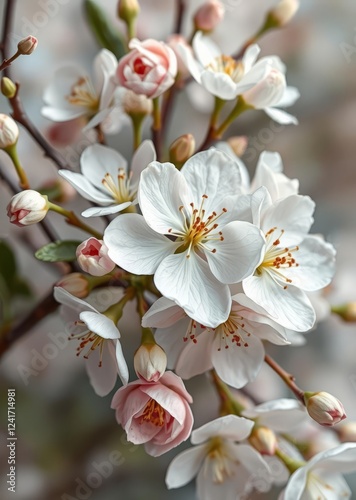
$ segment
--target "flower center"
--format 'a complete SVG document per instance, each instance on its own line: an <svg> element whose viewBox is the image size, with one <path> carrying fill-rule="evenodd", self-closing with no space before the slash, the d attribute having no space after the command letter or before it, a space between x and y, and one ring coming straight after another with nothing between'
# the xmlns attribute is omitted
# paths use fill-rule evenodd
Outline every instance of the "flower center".
<svg viewBox="0 0 356 500"><path fill-rule="evenodd" d="M208 444L208 453L204 463L204 475L210 476L215 484L222 484L227 479L234 475L234 471L232 465L236 464L237 462L230 454L223 440L219 437L213 437Z"/></svg>
<svg viewBox="0 0 356 500"><path fill-rule="evenodd" d="M147 75L152 68L152 63L144 58L138 57L134 60L133 65L133 71L137 74L143 77Z"/></svg>
<svg viewBox="0 0 356 500"><path fill-rule="evenodd" d="M154 399L150 399L146 405L140 418L140 423L142 424L146 422L152 423L154 425L158 427L162 427L165 422L165 411Z"/></svg>
<svg viewBox="0 0 356 500"><path fill-rule="evenodd" d="M334 491L334 488L323 480L320 476L318 476L311 472L309 472L307 480L307 487L312 498L314 498L317 500L326 500L329 496L331 491ZM348 494L346 492L335 492L335 494L338 493L338 498L342 498L339 495L341 494L343 497L348 498Z"/></svg>
<svg viewBox="0 0 356 500"><path fill-rule="evenodd" d="M117 178L117 183L114 179L110 173L106 173L102 180L102 184L104 188L108 191L115 201L119 204L133 200L137 192L131 188L130 183L130 176L127 175L125 169L119 167Z"/></svg>
<svg viewBox="0 0 356 500"><path fill-rule="evenodd" d="M82 77L71 87L71 94L67 98L68 102L73 105L78 106L84 107L94 112L98 110L99 104L99 100L88 78L86 77Z"/></svg>
<svg viewBox="0 0 356 500"><path fill-rule="evenodd" d="M80 342L79 345L76 349L76 356L80 356L85 348L88 347L88 349L83 357L86 359L97 349L99 349L99 362L98 366L101 367L102 365L102 360L104 343L106 339L90 331L86 331L79 333L71 333L69 339L70 340L77 338ZM81 321L76 321L74 324L77 326L85 326L85 323Z"/></svg>
<svg viewBox="0 0 356 500"><path fill-rule="evenodd" d="M209 64L206 69L210 70L216 73L224 73L231 77L232 80L236 83L240 81L244 75L245 71L244 70L244 66L242 61L235 61L231 56L222 55L217 57L212 61Z"/></svg>
<svg viewBox="0 0 356 500"><path fill-rule="evenodd" d="M218 351L222 351L222 345L226 350L231 346L242 347L246 348L249 346L248 339L251 335L246 328L245 320L235 309L233 304L230 315L226 322L218 326L215 330L215 335L219 335L220 345Z"/></svg>
<svg viewBox="0 0 356 500"><path fill-rule="evenodd" d="M296 262L295 253L299 250L298 246L290 248L281 246L281 240L285 230L282 229L279 236L275 239L277 227L274 227L267 232L265 236L266 238L266 253L263 261L257 269L256 271L258 275L261 275L263 271L267 271L276 283L286 289L287 289L287 285L285 283L289 284L293 281L284 275L284 271L293 267L297 267L300 265ZM280 283L281 280L283 284Z"/></svg>
<svg viewBox="0 0 356 500"><path fill-rule="evenodd" d="M187 258L189 258L191 250L198 247L216 254L216 248L211 249L205 246L205 242L218 241L223 241L224 239L222 232L217 230L219 226L218 219L228 211L224 207L219 215L214 211L208 216L204 208L204 203L208 196L204 194L199 208L195 207L194 202L190 203L191 214L186 214L185 208L182 206L178 208L183 218L183 231L169 229L168 233L182 240L182 246L178 248L177 253L182 252L187 250Z"/></svg>

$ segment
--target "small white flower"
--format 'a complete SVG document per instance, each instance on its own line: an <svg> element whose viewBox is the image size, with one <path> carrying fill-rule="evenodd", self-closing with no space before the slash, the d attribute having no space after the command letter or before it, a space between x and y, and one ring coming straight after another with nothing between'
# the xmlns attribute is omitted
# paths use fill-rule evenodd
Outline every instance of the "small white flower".
<svg viewBox="0 0 356 500"><path fill-rule="evenodd" d="M286 488L282 493L279 500L317 500L321 499L334 500L348 499L351 498L351 491L341 474L348 473L356 471L356 443L346 443L331 449L317 454L305 465L292 474Z"/></svg>
<svg viewBox="0 0 356 500"><path fill-rule="evenodd" d="M244 280L243 285L244 293L267 311L274 320L286 328L300 332L309 330L315 322L315 313L306 292L320 289L328 285L333 277L335 261L335 251L333 247L318 237L307 234L313 222L314 203L308 196L292 195L272 203L271 198L266 188L262 187L256 191L252 197L251 206L253 222L264 232L265 240L264 256L253 275Z"/></svg>
<svg viewBox="0 0 356 500"><path fill-rule="evenodd" d="M143 318L142 325L148 327L157 327L156 334L157 341L165 350L168 356L170 367L175 369L176 373L184 379L190 378L214 368L221 379L232 387L240 388L255 379L262 365L265 353L262 341L267 340L278 345L285 345L289 343L286 338L284 328L272 321L264 310L243 294L237 294L232 297L232 305L230 315L226 321L213 329L203 327L187 317L183 310L173 302L165 298L161 298L157 300Z"/></svg>
<svg viewBox="0 0 356 500"><path fill-rule="evenodd" d="M51 120L57 122L69 121L83 116L89 121L83 130L87 130L101 124L105 133L116 133L121 126L121 121L116 112L116 93L117 89L113 79L118 63L116 58L110 51L103 49L96 57L93 64L93 71L94 81L89 77L84 69L76 65L63 66L56 71L52 82L47 88L44 95L46 106L42 108L42 115Z"/></svg>
<svg viewBox="0 0 356 500"><path fill-rule="evenodd" d="M194 37L192 45L196 58L193 57L190 49L183 44L179 46L182 57L193 78L209 92L215 96L225 100L231 100L242 94L259 83L266 75L271 65L271 63L267 57L255 63L260 51L259 46L255 44L250 46L246 51L242 59L238 62L229 56L223 55L220 50L209 37L204 36L202 32L198 32Z"/></svg>
<svg viewBox="0 0 356 500"><path fill-rule="evenodd" d="M241 494L251 492L254 485L264 491L268 489L271 481L269 467L261 456L254 448L247 444L237 444L249 436L254 425L254 421L233 415L228 415L212 421L193 431L191 437L191 442L196 446L181 453L173 459L167 471L166 482L168 489L183 487L197 475L197 495L200 500L214 500L221 498L228 500L235 500Z"/></svg>
<svg viewBox="0 0 356 500"><path fill-rule="evenodd" d="M123 384L127 384L129 376L127 364L123 355L122 348L119 340L121 335L113 321L87 302L75 297L61 287L54 287L54 296L56 301L65 306L63 314L67 321L72 323L75 328L70 337L79 339L77 350L77 356L82 354L87 360L86 366L88 371L91 383L96 393L101 396L105 396L112 390L115 385L118 373Z"/></svg>
<svg viewBox="0 0 356 500"><path fill-rule="evenodd" d="M142 170L156 157L153 143L148 140L142 143L133 156L130 171L126 160L120 153L113 149L99 144L95 144L85 149L81 157L81 174L66 170L60 170L59 174L63 177L86 199L100 206L92 207L81 213L85 217L103 216L116 213L126 209L136 202L139 179Z"/></svg>
<svg viewBox="0 0 356 500"><path fill-rule="evenodd" d="M153 162L142 172L138 195L142 216L137 214L124 214L113 221L105 231L104 240L109 249L109 257L122 268L136 274L154 275L155 284L164 296L177 302L189 316L204 325L215 327L227 320L231 307L231 298L228 284L238 282L252 273L260 259L263 240L259 230L250 223L237 221L236 205L240 186L239 168L234 161L221 152L210 150L195 155L187 161L180 172L170 163Z"/></svg>
<svg viewBox="0 0 356 500"><path fill-rule="evenodd" d="M103 276L111 272L115 268L115 264L108 256L108 250L102 240L91 237L83 242L77 247L76 254L78 264L84 271L93 276Z"/></svg>

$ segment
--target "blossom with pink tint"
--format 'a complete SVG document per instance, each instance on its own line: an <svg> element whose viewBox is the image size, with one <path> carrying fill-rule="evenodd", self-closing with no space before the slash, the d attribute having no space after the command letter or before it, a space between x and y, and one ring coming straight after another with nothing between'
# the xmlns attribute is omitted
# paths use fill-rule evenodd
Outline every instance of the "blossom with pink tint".
<svg viewBox="0 0 356 500"><path fill-rule="evenodd" d="M321 425L330 427L340 422L346 418L345 410L341 402L337 398L326 392L322 391L320 392L312 393L308 392L304 394L304 398L307 410L311 418L312 418Z"/></svg>
<svg viewBox="0 0 356 500"><path fill-rule="evenodd" d="M66 275L57 282L55 286L60 287L64 289L69 293L78 298L83 298L87 297L90 292L91 287L88 278L82 274L78 272L74 272Z"/></svg>
<svg viewBox="0 0 356 500"><path fill-rule="evenodd" d="M129 44L130 52L120 59L116 73L119 83L126 88L133 91L138 94L142 94L150 98L156 98L162 94L173 85L177 72L177 59L172 49L167 44L152 39L148 39L142 42L137 39L132 39Z"/></svg>
<svg viewBox="0 0 356 500"><path fill-rule="evenodd" d="M37 38L31 35L21 40L17 45L18 51L21 55L31 55L34 51L36 48L38 44L38 42Z"/></svg>
<svg viewBox="0 0 356 500"><path fill-rule="evenodd" d="M52 145L59 148L68 146L74 142L78 141L81 135L83 127L85 126L86 122L85 118L81 116L72 120L54 123L55 124L50 125L46 131L46 135Z"/></svg>
<svg viewBox="0 0 356 500"><path fill-rule="evenodd" d="M209 0L202 5L196 12L194 16L194 24L196 29L205 32L209 32L215 29L220 23L223 19L225 11L225 8L221 1L215 0Z"/></svg>
<svg viewBox="0 0 356 500"><path fill-rule="evenodd" d="M157 382L165 372L167 365L167 357L165 352L157 343L144 343L136 350L134 357L134 365L135 371L138 377L148 382Z"/></svg>
<svg viewBox="0 0 356 500"><path fill-rule="evenodd" d="M128 441L137 444L144 444L146 452L152 456L159 456L177 446L190 436L193 424L193 416L188 403L192 403L192 398L186 390L182 381L178 376L171 372L167 372L156 382L145 382L141 380L134 381L119 389L113 397L111 407L116 410L116 419L126 431Z"/></svg>
<svg viewBox="0 0 356 500"><path fill-rule="evenodd" d="M21 227L37 223L44 219L49 209L48 202L48 198L33 190L25 190L13 196L7 207L7 214L11 223Z"/></svg>
<svg viewBox="0 0 356 500"><path fill-rule="evenodd" d="M108 255L108 249L102 240L91 237L80 244L77 248L76 255L78 263L82 270L94 276L103 276L111 272L115 268L115 264Z"/></svg>

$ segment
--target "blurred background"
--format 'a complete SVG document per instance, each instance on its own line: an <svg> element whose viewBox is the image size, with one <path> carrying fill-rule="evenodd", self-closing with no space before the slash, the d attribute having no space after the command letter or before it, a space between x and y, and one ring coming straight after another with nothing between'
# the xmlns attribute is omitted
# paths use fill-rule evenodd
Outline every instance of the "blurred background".
<svg viewBox="0 0 356 500"><path fill-rule="evenodd" d="M195 498L193 483L179 490L166 491L164 482L165 470L178 450L156 459L147 456L141 448L127 443L110 407L111 395L102 399L94 394L84 369L84 360L76 358L72 344L64 341L55 348L53 338L63 338L64 326L57 314L51 314L12 347L1 360L0 370L1 404L0 433L3 442L6 437L6 400L8 387L16 388L17 436L17 498L24 500L69 500L75 498L98 500L140 499L173 500ZM300 179L302 194L310 195L316 202L314 233L323 233L338 249L337 272L328 295L332 305L356 300L356 5L355 0L301 0L301 9L289 26L261 38L262 55L277 54L288 64L287 82L300 89L301 97L291 111L299 118L299 126L278 126L261 112L249 113L235 124L232 133L247 135L250 142L244 158L252 174L262 150L278 151L282 156L287 176ZM56 68L70 60L91 71L91 63L99 49L87 25L81 0L18 0L12 44L14 51L19 38L32 34L39 39L38 49L31 57L22 57L13 67L13 76L21 82L21 93L26 111L41 131L51 137L50 122L41 117L42 95ZM268 349L290 371L296 375L299 386L309 390L327 390L343 401L349 420L356 420L356 327L333 317L320 323L317 329L308 334L306 346ZM16 300L16 317L21 317L41 298L46 296L61 275L58 266L38 262L27 248L37 248L46 242L38 228L18 228L9 224L5 210L11 193L0 183L0 235L13 246L21 274L29 283L34 297L29 300ZM226 54L234 53L259 27L266 11L278 2L272 0L226 0L227 17L213 36ZM194 133L198 144L206 130L210 100L201 93L193 102L194 88L181 94L168 136L170 141L184 133ZM143 0L138 30L139 38L166 39L173 28L174 0ZM19 152L33 187L56 178L56 168L23 130L19 142ZM196 427L217 416L218 401L206 377L201 376L187 382L187 387L194 399L193 409ZM249 389L260 401L290 395L267 366ZM134 309L129 307L119 328L124 332L123 346L127 359L131 359L140 339L139 325ZM131 129L125 126L119 135L109 137L109 143L130 159ZM88 144L79 137L75 143L60 150L70 164L77 167L81 150ZM7 451L4 445L0 451L2 479L0 489L0 498L13 498L6 485ZM65 224L58 216L49 214L58 234L67 238L84 236ZM114 451L120 452L119 466L114 464L107 478L95 475L96 465L109 462ZM187 36L191 33L191 14L202 1L188 0L184 29ZM114 22L123 29L116 17L116 0L101 0L101 4ZM9 159L0 152L0 164L16 182ZM83 200L74 200L68 206L79 211L87 205ZM0 96L0 112L9 112L6 100ZM350 484L356 494L356 477L349 476ZM279 495L273 490L266 498L275 499ZM330 430L330 443L335 437ZM5 1L0 0L1 13Z"/></svg>

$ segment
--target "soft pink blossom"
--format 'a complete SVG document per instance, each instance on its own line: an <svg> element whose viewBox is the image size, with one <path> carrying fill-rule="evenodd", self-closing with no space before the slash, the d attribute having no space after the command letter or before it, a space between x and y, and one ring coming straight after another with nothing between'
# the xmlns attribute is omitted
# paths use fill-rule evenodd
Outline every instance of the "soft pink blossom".
<svg viewBox="0 0 356 500"><path fill-rule="evenodd" d="M172 49L164 43L152 39L148 39L142 42L137 39L132 39L128 47L132 50L120 60L116 74L120 84L138 94L142 94L150 98L156 98L173 85L177 72L177 59Z"/></svg>
<svg viewBox="0 0 356 500"><path fill-rule="evenodd" d="M193 416L188 403L192 403L192 398L186 390L182 381L178 376L171 372L167 372L156 382L147 382L140 380L136 380L121 388L117 391L113 398L111 407L116 410L116 417L118 422L126 431L128 441L138 444L145 444L145 451L152 456L158 456L174 448L190 436L193 423Z"/></svg>
<svg viewBox="0 0 356 500"><path fill-rule="evenodd" d="M108 249L102 240L91 237L83 242L77 247L76 254L78 263L82 269L84 271L94 276L103 276L111 272L115 268L115 264L108 255Z"/></svg>

